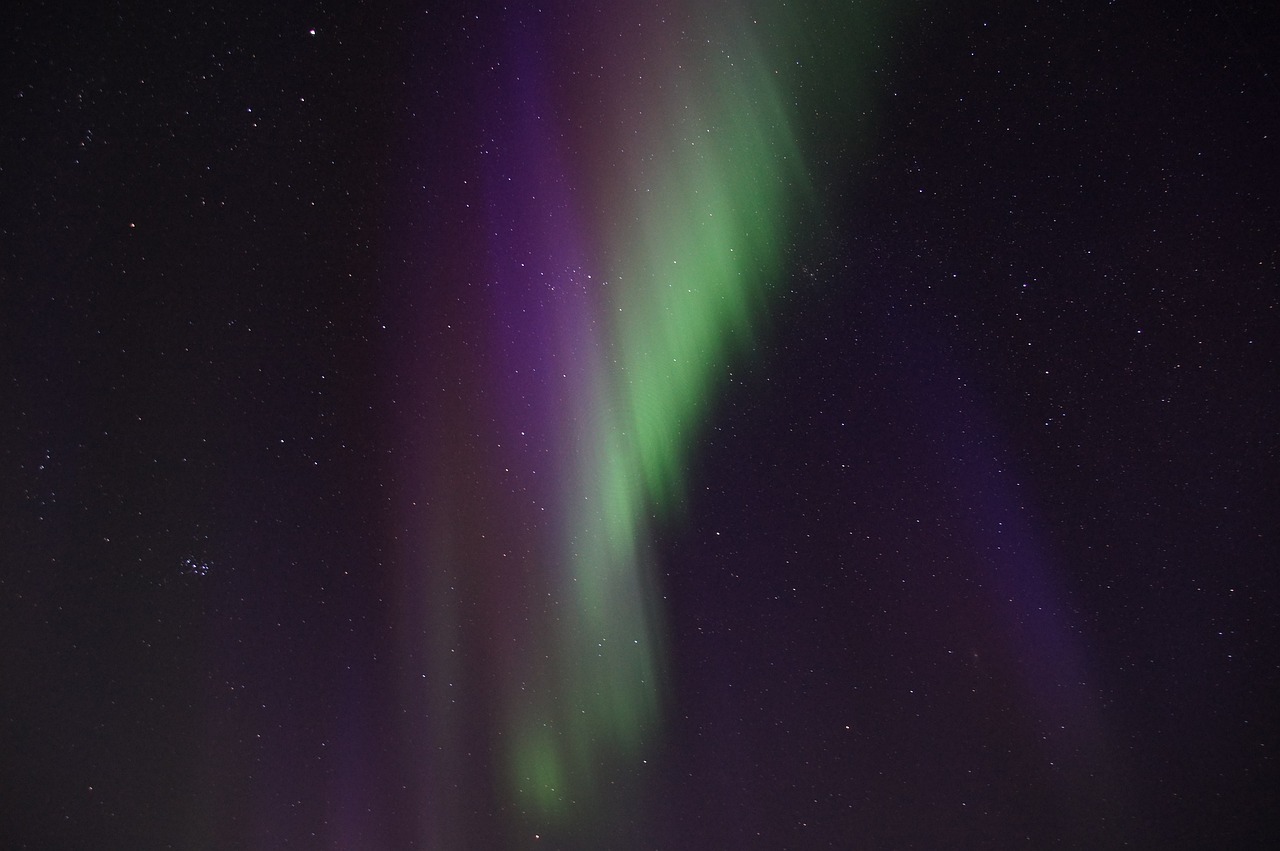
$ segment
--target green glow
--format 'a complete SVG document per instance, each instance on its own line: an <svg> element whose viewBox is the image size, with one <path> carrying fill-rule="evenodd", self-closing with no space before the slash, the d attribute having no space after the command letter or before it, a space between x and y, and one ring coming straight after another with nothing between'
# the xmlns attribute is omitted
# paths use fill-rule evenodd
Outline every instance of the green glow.
<svg viewBox="0 0 1280 851"><path fill-rule="evenodd" d="M638 233L619 248L617 277L624 282L614 312L618 360L611 390L621 407L620 427L632 438L630 447L644 497L668 512L681 497L691 433L708 405L717 378L730 357L749 350L765 303L765 283L776 278L781 262L780 244L793 202L808 191L788 121L767 78L744 71L719 78L712 95L675 128L669 172L645 196L637 212Z"/></svg>
<svg viewBox="0 0 1280 851"><path fill-rule="evenodd" d="M707 67L673 80L696 90L673 102L637 151L628 182L612 187L612 221L629 224L599 235L609 265L603 328L595 331L587 401L572 416L573 471L562 504L566 509L559 541L563 606L556 610L548 665L537 696L526 699L508 727L519 730L510 760L511 781L522 804L543 819L589 818L597 785L613 766L637 760L661 713L662 624L646 547L653 515L668 516L681 505L689 449L727 363L751 350L766 303L765 285L779 274L788 217L808 193L798 148L776 84L760 59L739 42L733 63L708 58ZM660 173L646 176L643 163L660 162Z"/></svg>
<svg viewBox="0 0 1280 851"><path fill-rule="evenodd" d="M562 822L582 831L608 818L601 807L600 787L634 769L653 742L664 709L664 610L648 545L652 525L676 519L682 507L691 452L729 366L753 353L785 267L786 250L806 241L797 223L818 220L818 199L800 149L826 129L839 144L856 137L869 105L859 89L872 51L872 3L843 13L801 2L767 5L776 18L768 22L761 8L750 23L710 28L672 53L664 70L647 67L634 92L619 91L614 113L601 121L602 159L612 167L593 184L602 202L586 216L594 228L590 235L605 283L595 294L595 317L578 350L581 387L562 415L568 468L561 497L549 615L540 636L536 681L509 702L511 781L524 811L537 823ZM756 45L754 33L776 39L767 50ZM829 30L815 29L810 21L830 18Z"/></svg>
<svg viewBox="0 0 1280 851"><path fill-rule="evenodd" d="M519 802L541 812L554 811L563 801L562 793L565 783L563 767L557 753L554 733L546 724L537 728L524 731L518 738L518 745L513 757L510 781L516 790Z"/></svg>

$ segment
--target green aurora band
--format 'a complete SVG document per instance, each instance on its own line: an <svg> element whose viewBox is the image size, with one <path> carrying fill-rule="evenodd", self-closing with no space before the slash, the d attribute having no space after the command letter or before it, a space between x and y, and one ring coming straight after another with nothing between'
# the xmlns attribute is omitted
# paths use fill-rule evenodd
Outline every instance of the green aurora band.
<svg viewBox="0 0 1280 851"><path fill-rule="evenodd" d="M728 362L747 353L766 304L765 287L781 273L789 215L810 194L791 123L776 83L758 55L738 39L739 57L734 63L709 61L684 100L670 104L636 152L641 161L660 151L661 167L652 177L637 168L628 175L634 186L616 188L616 197L630 199L620 219L628 224L602 237L608 261L605 344L593 347L597 356L591 388L593 416L579 426L574 443L581 448L563 505L567 511L560 556L568 567L563 592L572 604L558 623L552 649L559 680L541 705L520 707L511 720L517 726L510 758L510 781L519 800L542 817L562 817L573 803L587 804L602 776L601 757L633 761L661 711L661 607L656 599L645 549L652 512L668 517L681 501L690 446Z"/></svg>
<svg viewBox="0 0 1280 851"><path fill-rule="evenodd" d="M527 601L527 621L500 675L498 750L504 785L525 827L556 825L587 834L609 817L600 790L632 773L654 746L666 705L663 606L648 546L653 525L679 518L690 456L726 371L751 353L796 244L805 245L798 223L818 221L818 200L804 157L802 139L859 120L845 70L818 58L869 49L871 15L865 10L828 23L817 41L802 32L812 27L795 5L774 7L774 20L718 9L718 24L688 16L672 47L673 26L650 10L633 51L655 51L657 61L622 60L611 94L615 112L597 120L582 192L571 196L586 227L573 240L586 245L596 273L584 315L556 320L587 325L573 329L572 357L560 350L556 368L575 378L577 389L556 416L556 442L562 449L554 517L541 554L537 590L550 604ZM452 588L435 603L436 611L458 605ZM437 670L457 670L438 652ZM760 33L771 33L768 48L756 44ZM839 121L817 114L823 110L841 113Z"/></svg>

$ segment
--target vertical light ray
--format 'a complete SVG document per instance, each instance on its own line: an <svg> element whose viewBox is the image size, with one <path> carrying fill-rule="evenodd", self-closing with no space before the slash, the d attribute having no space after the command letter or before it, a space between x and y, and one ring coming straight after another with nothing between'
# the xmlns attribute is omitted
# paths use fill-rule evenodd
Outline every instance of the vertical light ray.
<svg viewBox="0 0 1280 851"><path fill-rule="evenodd" d="M624 149L620 138L605 141L627 151L617 183L607 183L604 210L557 213L560 230L534 250L557 268L579 268L595 261L590 285L562 278L552 329L563 336L550 373L564 382L553 428L561 462L553 540L543 565L554 610L549 632L526 648L518 679L524 684L505 709L509 730L508 781L517 800L538 818L590 817L597 786L612 767L635 759L661 714L663 627L647 543L653 518L669 516L681 501L690 447L726 364L749 351L766 302L765 285L780 272L788 218L809 194L798 148L781 93L749 38L719 34L708 42L730 51L692 57L693 67L664 69L661 84L668 93L647 122L642 143ZM560 158L541 128L527 128L522 135L526 174L559 173ZM528 194L580 203L544 185L529 187ZM571 259L562 255L565 243L592 246ZM510 277L503 286L522 286Z"/></svg>
<svg viewBox="0 0 1280 851"><path fill-rule="evenodd" d="M572 102L563 91L574 64L551 52L532 11L512 12L501 61L492 66L482 106L486 140L483 180L488 229L483 311L488 314L476 406L444 444L472 447L466 460L446 460L453 543L437 561L460 574L436 606L472 605L484 638L454 614L439 613L451 642L483 643L465 652L488 670L468 678L476 710L489 713L489 734L481 744L494 754L494 794L511 804L522 827L549 826L589 837L610 818L600 790L635 774L660 729L665 700L663 600L649 541L656 526L679 517L692 450L728 367L753 352L800 218L812 211L814 195L803 159L793 74L752 33L773 31L730 2L661 9L628 7L574 19L573 25L606 41L597 48L610 56L596 100ZM448 738L474 727L437 686L437 736ZM436 647L437 672L457 669L456 647ZM438 757L441 766L465 764L461 754ZM778 6L781 18L801 12Z"/></svg>

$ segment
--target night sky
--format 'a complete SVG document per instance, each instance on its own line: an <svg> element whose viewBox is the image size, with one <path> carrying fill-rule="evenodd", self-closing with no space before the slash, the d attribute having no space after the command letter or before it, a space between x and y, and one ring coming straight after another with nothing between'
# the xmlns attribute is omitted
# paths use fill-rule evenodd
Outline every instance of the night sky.
<svg viewBox="0 0 1280 851"><path fill-rule="evenodd" d="M1280 90L1268 4L994 3L630 0L603 5L548 3L21 3L2 14L0 79L0 847L19 849L648 849L1264 848L1278 840L1265 825L1280 796L1280 463Z"/></svg>

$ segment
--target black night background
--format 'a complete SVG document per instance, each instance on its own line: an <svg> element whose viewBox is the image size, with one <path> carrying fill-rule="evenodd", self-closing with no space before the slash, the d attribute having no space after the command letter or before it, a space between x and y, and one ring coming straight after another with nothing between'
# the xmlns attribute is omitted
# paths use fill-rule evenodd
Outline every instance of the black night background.
<svg viewBox="0 0 1280 851"><path fill-rule="evenodd" d="M0 19L0 847L19 849L746 849L1265 848L1277 797L1278 254L1280 243L1280 44L1266 3L868 3L627 0L602 7L549 3L15 3Z"/></svg>

